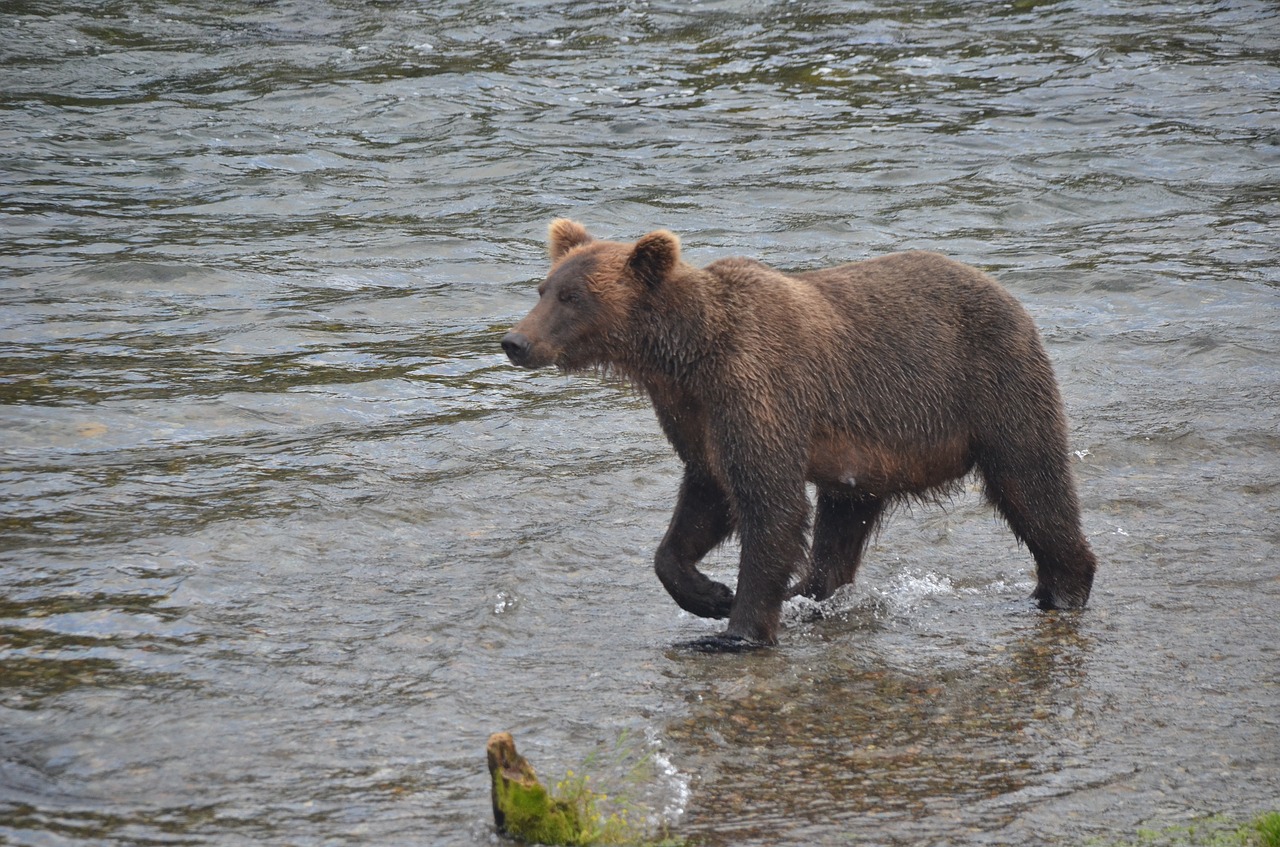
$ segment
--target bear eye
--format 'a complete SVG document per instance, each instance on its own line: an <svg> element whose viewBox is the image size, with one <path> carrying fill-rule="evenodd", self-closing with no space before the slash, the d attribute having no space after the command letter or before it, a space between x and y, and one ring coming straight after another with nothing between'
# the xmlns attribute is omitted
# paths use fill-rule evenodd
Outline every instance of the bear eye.
<svg viewBox="0 0 1280 847"><path fill-rule="evenodd" d="M572 290L561 290L558 295L558 299L561 303L572 304L576 304L581 299L579 292Z"/></svg>

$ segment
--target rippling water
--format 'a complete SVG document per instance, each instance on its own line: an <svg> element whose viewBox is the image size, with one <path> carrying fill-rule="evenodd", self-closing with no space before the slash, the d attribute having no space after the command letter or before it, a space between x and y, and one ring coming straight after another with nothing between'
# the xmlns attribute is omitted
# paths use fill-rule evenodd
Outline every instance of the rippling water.
<svg viewBox="0 0 1280 847"><path fill-rule="evenodd" d="M629 792L658 821L703 844L1070 844L1214 811L1241 817L1280 805L1280 495L1280 236L1280 12L1269 2L703 3L7 2L0 10L0 718L0 844L492 844L483 749L488 733L508 728L547 777L592 763L605 783L649 763ZM1091 608L1080 615L1039 615L1029 603L1030 560L974 494L896 515L872 547L858 585L821 607L790 606L782 648L753 656L686 656L670 645L716 628L678 612L650 571L672 502L679 470L642 399L596 379L516 372L499 355L495 340L532 302L548 219L564 214L622 240L662 226L681 232L691 261L743 254L801 269L912 246L936 249L994 271L1040 322L1070 408L1086 528L1103 563ZM733 578L731 548L708 563L719 578Z"/></svg>

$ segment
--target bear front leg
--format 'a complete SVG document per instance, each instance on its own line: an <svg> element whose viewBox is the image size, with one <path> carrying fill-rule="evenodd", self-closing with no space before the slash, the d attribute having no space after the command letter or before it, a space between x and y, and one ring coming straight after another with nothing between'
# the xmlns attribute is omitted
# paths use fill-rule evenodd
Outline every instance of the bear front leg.
<svg viewBox="0 0 1280 847"><path fill-rule="evenodd" d="M687 466L670 526L655 555L655 570L663 585L681 608L700 617L722 618L729 617L734 597L733 592L724 584L711 580L697 569L696 564L732 532L734 524L728 501L722 489L709 475Z"/></svg>
<svg viewBox="0 0 1280 847"><path fill-rule="evenodd" d="M781 612L791 577L804 564L807 554L806 532L808 523L809 507L802 474L798 467L794 480L784 481L775 476L762 480L760 486L748 484L735 486L735 510L738 516L741 553L737 591L725 637L763 644L776 644Z"/></svg>

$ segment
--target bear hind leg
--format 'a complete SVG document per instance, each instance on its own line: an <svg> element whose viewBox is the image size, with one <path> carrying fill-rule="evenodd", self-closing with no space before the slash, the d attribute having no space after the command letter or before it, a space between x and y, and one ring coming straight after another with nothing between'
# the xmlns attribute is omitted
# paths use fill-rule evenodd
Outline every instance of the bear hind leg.
<svg viewBox="0 0 1280 847"><path fill-rule="evenodd" d="M797 593L818 601L828 598L840 587L853 582L868 540L875 528L885 508L885 501L870 495L834 493L819 490L815 518L810 572L801 584Z"/></svg>
<svg viewBox="0 0 1280 847"><path fill-rule="evenodd" d="M1042 457L1038 463L1032 455L1019 455L1016 464L1007 465L989 460L980 460L979 465L985 478L987 498L996 506L1015 534L1027 547L1036 562L1037 584L1032 596L1042 609L1071 609L1084 607L1089 597L1096 568L1096 559L1081 529L1078 504L1064 450L1062 456Z"/></svg>

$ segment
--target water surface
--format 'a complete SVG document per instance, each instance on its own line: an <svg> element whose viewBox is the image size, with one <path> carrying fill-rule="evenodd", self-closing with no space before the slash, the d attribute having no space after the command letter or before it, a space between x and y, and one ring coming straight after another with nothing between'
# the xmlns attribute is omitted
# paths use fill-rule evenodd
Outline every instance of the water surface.
<svg viewBox="0 0 1280 847"><path fill-rule="evenodd" d="M494 844L482 751L488 733L507 728L547 777L584 765L682 835L704 844L1071 844L1213 812L1242 817L1280 806L1280 494L1280 270L1280 13L1268 2L704 3L60 3L27 1L0 8L0 699L0 844ZM565 214L621 240L664 226L680 233L692 262L745 254L796 270L912 247L935 249L992 271L1026 303L1041 327L1068 403L1086 530L1103 564L1089 610L1041 615L1029 601L1031 560L975 494L895 514L873 545L857 585L822 606L790 605L781 648L753 655L708 657L671 649L717 626L682 614L661 590L649 564L673 503L679 469L641 397L595 378L521 372L505 364L495 342L532 303L548 220ZM709 559L717 578L733 580L734 549Z"/></svg>

